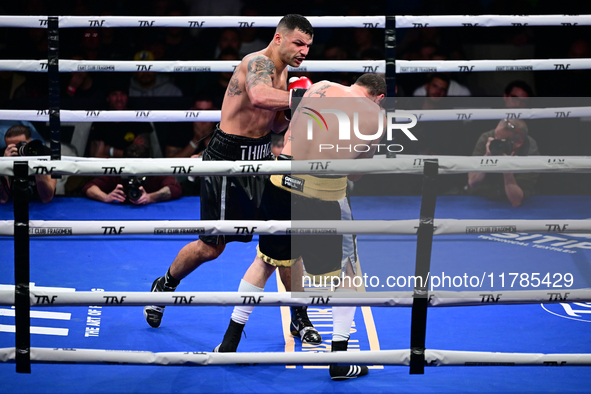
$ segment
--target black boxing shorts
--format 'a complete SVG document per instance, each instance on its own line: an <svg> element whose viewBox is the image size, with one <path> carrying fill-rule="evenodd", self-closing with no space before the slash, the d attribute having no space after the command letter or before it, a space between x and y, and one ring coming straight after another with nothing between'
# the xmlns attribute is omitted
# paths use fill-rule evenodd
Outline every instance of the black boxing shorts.
<svg viewBox="0 0 591 394"><path fill-rule="evenodd" d="M259 220L259 209L264 188L268 176L259 175L257 176L207 176L201 177L201 220ZM268 160L272 159L270 145L271 139L270 135L259 138L252 138L225 133L220 129L218 124L206 149L201 156L203 161L219 161ZM249 243L252 239L252 235L199 236L202 241L209 244L218 244L220 240L224 243L236 241Z"/></svg>
<svg viewBox="0 0 591 394"><path fill-rule="evenodd" d="M289 267L302 256L307 274L313 276L339 276L346 266L346 262L351 258L354 269L356 258L355 241L353 236L330 235L333 230L329 228L314 231L310 229L291 228L292 235L260 235L257 254L263 261L274 266ZM269 179L265 188L262 199L260 212L262 220L352 220L347 198L343 197L338 200L324 200L297 194L282 187L278 187ZM319 192L323 191L318 186L322 185L323 180L330 186L334 185L335 180L343 177L315 177L315 189ZM289 156L281 155L278 160L289 159Z"/></svg>

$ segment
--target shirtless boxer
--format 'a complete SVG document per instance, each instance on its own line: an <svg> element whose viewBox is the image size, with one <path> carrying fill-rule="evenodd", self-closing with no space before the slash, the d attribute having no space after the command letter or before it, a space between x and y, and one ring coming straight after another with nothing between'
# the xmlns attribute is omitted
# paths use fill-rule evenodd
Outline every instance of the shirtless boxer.
<svg viewBox="0 0 591 394"><path fill-rule="evenodd" d="M285 130L288 124L283 111L290 108L290 98L299 94L297 90L285 90L287 85L287 66L299 67L307 55L313 39L313 28L305 17L291 13L280 20L273 38L267 48L246 56L236 68L226 91L221 110L221 122L216 128L206 150L203 154L203 160L267 160L272 158L270 147L270 130L277 132ZM207 176L201 178L201 220L258 220L260 200L267 176ZM203 263L217 258L224 250L226 243L234 241L250 242L253 235L228 235L224 236L203 236L182 248L164 276L156 279L152 286L151 292L174 291L181 280ZM307 318L305 307L292 308L292 314L311 331L305 339L310 338L311 344L322 340ZM150 326L159 328L165 307L152 305L144 307L144 316ZM290 285L289 277L284 279L286 286ZM238 289L245 292L251 289Z"/></svg>
<svg viewBox="0 0 591 394"><path fill-rule="evenodd" d="M324 81L311 86L298 106L286 134L285 146L278 160L317 160L371 158L382 135L378 131L386 125L379 103L387 92L384 79L376 74L364 74L350 87ZM256 258L243 277L241 286L249 285L262 291L266 282L277 267L288 267L303 258L307 274L317 276L339 276L343 278L336 291L357 291L351 284L355 271L355 253L346 250L355 248L352 237L337 235L260 235ZM261 220L330 220L351 219L341 216L349 210L346 201L347 177L327 175L272 175L268 181L261 201ZM356 307L333 307L333 328L332 351L346 351L351 327ZM214 351L227 352L236 351L245 324L254 306L236 306L222 342ZM366 366L338 366L334 365L329 368L332 379L341 380L363 376L369 372ZM351 120L350 139L341 141L338 117L328 111L338 109ZM312 135L308 121L312 113L323 120L316 125L312 120ZM354 149L334 149L334 145L356 147L361 153ZM356 112L358 116L356 131L353 120ZM353 180L359 179L360 175L348 176Z"/></svg>

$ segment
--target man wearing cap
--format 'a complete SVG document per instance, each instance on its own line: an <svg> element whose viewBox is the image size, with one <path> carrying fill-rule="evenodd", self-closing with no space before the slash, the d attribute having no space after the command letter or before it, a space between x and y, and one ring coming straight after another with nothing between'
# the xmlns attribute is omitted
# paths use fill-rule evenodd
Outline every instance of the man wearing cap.
<svg viewBox="0 0 591 394"><path fill-rule="evenodd" d="M182 92L177 86L170 82L167 76L150 71L139 71L134 73L130 83L129 96L132 97L178 97L182 96ZM155 60L153 53L145 50L135 53L134 60L139 61L151 61Z"/></svg>

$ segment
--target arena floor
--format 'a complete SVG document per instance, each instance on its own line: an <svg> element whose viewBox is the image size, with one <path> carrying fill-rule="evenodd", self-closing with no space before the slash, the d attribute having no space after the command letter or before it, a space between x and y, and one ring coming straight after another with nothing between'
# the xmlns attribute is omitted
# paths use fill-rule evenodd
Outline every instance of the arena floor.
<svg viewBox="0 0 591 394"><path fill-rule="evenodd" d="M14 363L0 364L0 393L229 393L398 393L589 392L589 367L428 367L423 375L409 375L409 367L372 366L368 376L344 382L331 382L326 367L262 366L188 367L93 365L32 364L32 374L16 374ZM144 320L141 307L60 307L32 309L32 347L137 350L156 352L211 351L220 341L230 318L232 307L167 307L161 328L151 329ZM591 353L591 303L582 304L522 305L429 308L426 346L432 349L503 352L564 353ZM178 252L193 237L185 236L113 236L44 237L31 239L31 280L36 286L66 288L81 291L148 291L154 278L163 274ZM574 281L570 288L591 288L590 235L560 234L560 238L578 241L550 248L551 242L540 242L545 234L519 234L523 241L488 235L438 236L434 238L431 272L448 275L492 273L495 278L504 273L571 273ZM582 219L590 217L591 206L588 196L535 196L519 209L472 197L442 197L437 200L436 218L476 219ZM144 206L108 205L84 199L57 198L49 204L31 204L31 220L194 220L199 218L199 198L185 197L177 201ZM350 344L353 350L408 349L410 341L411 308L357 308ZM388 276L413 274L416 249L416 236L359 236L358 241L360 266L364 273L384 283ZM317 347L306 346L286 335L288 308L258 307L252 314L238 351L295 352L330 349L328 341ZM231 244L217 261L206 264L184 280L181 286L183 291L235 291L243 274L255 255L256 241L249 244ZM353 197L352 206L355 219L415 219L419 217L420 197ZM1 237L0 285L14 285L13 238ZM14 347L14 310L3 306L0 310L0 348ZM332 324L330 308L309 309L310 318L329 341ZM0 220L12 220L12 206L0 206ZM277 279L273 275L265 290L278 291ZM504 286L497 280L491 288L508 288L508 274ZM368 286L365 291L383 291L381 287Z"/></svg>

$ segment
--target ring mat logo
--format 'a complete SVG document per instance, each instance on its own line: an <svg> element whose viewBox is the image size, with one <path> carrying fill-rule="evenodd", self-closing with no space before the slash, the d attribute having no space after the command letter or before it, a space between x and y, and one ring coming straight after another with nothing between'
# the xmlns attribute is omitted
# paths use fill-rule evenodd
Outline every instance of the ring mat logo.
<svg viewBox="0 0 591 394"><path fill-rule="evenodd" d="M591 323L591 302L582 303L578 302L573 303L544 304L540 306L547 312L558 317L582 322Z"/></svg>

